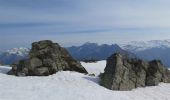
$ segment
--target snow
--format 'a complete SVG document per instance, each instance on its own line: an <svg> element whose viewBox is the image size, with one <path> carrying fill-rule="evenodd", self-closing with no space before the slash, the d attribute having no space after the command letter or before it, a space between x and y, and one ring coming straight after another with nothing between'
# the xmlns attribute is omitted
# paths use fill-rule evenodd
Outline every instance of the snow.
<svg viewBox="0 0 170 100"><path fill-rule="evenodd" d="M27 48L19 47L21 48L13 48L9 50L5 51L9 54L15 54L21 56L23 56L28 55L28 54L30 50Z"/></svg>
<svg viewBox="0 0 170 100"><path fill-rule="evenodd" d="M1 66L0 67L0 100L170 100L170 84L161 83L159 86L142 88L138 88L131 91L115 91L109 90L99 85L99 78L86 75L75 72L65 71L58 72L55 74L50 76L42 77L19 77L7 75L5 73L9 71L11 67ZM100 61L96 63L82 63L89 73L94 73L97 75L101 72L103 72L105 65L106 61Z"/></svg>
<svg viewBox="0 0 170 100"><path fill-rule="evenodd" d="M96 63L89 63L81 62L82 66L84 66L90 75L91 74L95 74L97 76L101 73L105 72L104 71L105 66L106 68L106 61L99 61Z"/></svg>
<svg viewBox="0 0 170 100"><path fill-rule="evenodd" d="M11 67L4 66L0 66L0 75L3 73L4 74L8 72L11 68Z"/></svg>
<svg viewBox="0 0 170 100"><path fill-rule="evenodd" d="M120 44L120 47L125 50L137 52L139 51L143 51L147 49L156 48L170 48L170 39L168 40L158 40L144 41L133 41L126 44Z"/></svg>

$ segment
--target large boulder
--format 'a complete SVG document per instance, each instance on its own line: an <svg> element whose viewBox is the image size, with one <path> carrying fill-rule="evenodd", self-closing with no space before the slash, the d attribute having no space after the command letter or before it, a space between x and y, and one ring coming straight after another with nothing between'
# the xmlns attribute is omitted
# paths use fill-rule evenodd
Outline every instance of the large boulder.
<svg viewBox="0 0 170 100"><path fill-rule="evenodd" d="M82 73L87 73L87 72L83 66L78 62L72 58L65 48L62 48L60 45L49 40L43 40L45 41L41 41L32 43L32 48L29 54L29 58L26 60L22 60L17 63L13 64L12 66L12 70L7 73L11 75L24 76L43 76L50 75L62 70L65 71L74 71Z"/></svg>
<svg viewBox="0 0 170 100"><path fill-rule="evenodd" d="M114 54L107 59L107 64L105 70L105 71L101 76L101 85L109 89L114 90L130 90L138 87L153 86L157 85L161 82L169 83L170 81L170 71L164 67L160 60L156 60L149 62L143 61L139 59L135 58L128 58L116 53L117 54Z"/></svg>

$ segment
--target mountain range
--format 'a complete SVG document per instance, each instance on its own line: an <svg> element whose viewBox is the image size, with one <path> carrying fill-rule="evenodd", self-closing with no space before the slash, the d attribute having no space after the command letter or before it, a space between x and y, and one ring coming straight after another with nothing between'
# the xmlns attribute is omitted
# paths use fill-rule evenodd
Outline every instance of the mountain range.
<svg viewBox="0 0 170 100"><path fill-rule="evenodd" d="M134 57L135 55L120 48L117 44L109 45L105 44L101 45L99 45L96 43L88 43L90 42L86 43L80 46L74 46L65 48L69 51L69 52L74 59L75 57L75 59L80 61L85 60L92 60L90 59L97 60L104 60L108 58L111 54L116 53L121 53L122 55L131 56L129 57ZM7 51L0 54L0 61L4 64L11 64L22 59L26 59L29 52L29 49L27 48L13 48L15 49L7 50Z"/></svg>
<svg viewBox="0 0 170 100"><path fill-rule="evenodd" d="M14 48L1 53L0 54L0 61L3 65L4 64L8 65L18 61L22 59L26 59L30 50L29 48L24 48L20 47L22 48Z"/></svg>
<svg viewBox="0 0 170 100"><path fill-rule="evenodd" d="M170 60L169 62L170 56L170 40L154 40L150 41L145 41L147 42L139 41L140 42L134 41L124 44L114 44L110 45L106 44L99 45L96 43L90 43L88 42L80 46L76 46L68 47L66 48L73 57L77 60L85 60L89 59L104 60L112 54L115 53L119 53L133 57L138 57L145 60L149 60L158 59L162 61L166 66L170 66ZM0 54L0 62L4 64L11 64L17 61L22 59L26 59L29 52L29 48L14 48L1 53Z"/></svg>
<svg viewBox="0 0 170 100"><path fill-rule="evenodd" d="M158 59L162 61L166 66L170 66L170 40L151 40L153 41L140 42L142 41L138 42L134 41L127 44L120 45L121 48L128 51L133 52L136 56L145 60L149 60Z"/></svg>
<svg viewBox="0 0 170 100"><path fill-rule="evenodd" d="M109 45L107 44L98 45L97 43L90 43L88 42L80 46L76 46L68 47L67 49L72 56L77 60L81 60L79 61L91 59L101 60L105 60L111 55L114 53L122 53L120 54L125 55L131 57L135 57L135 55L133 53L126 51L122 49L116 44Z"/></svg>

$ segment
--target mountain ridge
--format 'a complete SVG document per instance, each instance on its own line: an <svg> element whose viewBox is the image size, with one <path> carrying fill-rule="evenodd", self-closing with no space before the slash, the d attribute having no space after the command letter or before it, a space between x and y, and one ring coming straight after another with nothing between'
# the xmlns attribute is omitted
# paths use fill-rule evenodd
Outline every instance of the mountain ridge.
<svg viewBox="0 0 170 100"><path fill-rule="evenodd" d="M157 40L143 41L132 41L128 43L124 44L119 44L120 47L125 50L137 52L138 51L142 51L147 49L156 48L170 48L170 39L166 39L168 40Z"/></svg>
<svg viewBox="0 0 170 100"><path fill-rule="evenodd" d="M86 42L86 43L80 46L76 46L66 47L66 48L72 56L74 58L77 60L81 61L84 60L88 60L92 59L99 60L106 60L111 54L116 53L120 53L124 55L131 55L129 56L134 57L135 55L120 48L119 45L115 44L110 45L106 44L102 44L100 45L96 43L94 43ZM30 50L29 48L25 48L22 47L18 48L14 48L6 51L0 54L0 61L1 61L5 64L11 64L22 59L26 59L28 54Z"/></svg>
<svg viewBox="0 0 170 100"><path fill-rule="evenodd" d="M137 41L133 41L129 43L125 44L114 44L110 45L106 44L102 44L100 45L96 43L93 43L87 42L82 45L78 46L65 47L73 57L77 60L91 59L96 57L98 61L99 60L104 60L109 56L114 53L116 53L112 51L120 51L126 54L126 53L130 53L130 54L145 60L151 61L149 60L157 59L161 60L166 66L170 66L170 61L169 63L170 55L170 39L166 39L168 40L160 40L142 41L141 42ZM17 48L19 49L13 48L15 49L5 51L5 54L4 52L0 53L0 62L6 63L4 64L9 64L13 63L13 62L21 59L25 59L27 57L24 57L29 51L29 48L27 48L28 50L25 50L25 54L23 53L24 56L19 52L17 50L21 50L22 52L22 49ZM16 59L18 60L11 61L11 59ZM101 56L104 55L105 55L105 57ZM19 47L22 48L24 47ZM115 49L116 48L118 49ZM131 53L132 52L134 53ZM10 56L7 56L8 55ZM94 56L91 56L92 55Z"/></svg>
<svg viewBox="0 0 170 100"><path fill-rule="evenodd" d="M20 47L18 48L13 48L1 53L0 56L0 62L3 64L8 64L6 65L11 64L18 61L22 59L26 59L30 50L31 49L27 48Z"/></svg>
<svg viewBox="0 0 170 100"><path fill-rule="evenodd" d="M80 46L76 46L68 47L67 49L70 53L76 60L81 60L79 61L89 59L103 60L106 60L111 54L116 53L120 53L127 56L134 57L135 55L122 49L116 44L109 45L107 44L98 45L97 43L88 43L90 42L86 43Z"/></svg>
<svg viewBox="0 0 170 100"><path fill-rule="evenodd" d="M170 39L166 39L168 40L158 40L144 41L146 42L142 41L135 41L125 44L122 45L122 44L119 46L125 50L133 52L138 57L145 60L151 60L158 59L162 61L166 66L170 67L170 61L169 63L170 55Z"/></svg>

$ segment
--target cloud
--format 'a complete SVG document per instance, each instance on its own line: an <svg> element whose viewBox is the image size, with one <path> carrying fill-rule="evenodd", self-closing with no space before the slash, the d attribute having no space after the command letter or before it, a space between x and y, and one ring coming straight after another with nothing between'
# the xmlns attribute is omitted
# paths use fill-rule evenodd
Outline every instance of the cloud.
<svg viewBox="0 0 170 100"><path fill-rule="evenodd" d="M105 0L107 1L99 0L51 0L1 0L0 3L0 48L8 47L3 45L13 46L29 44L33 41L44 39L51 39L60 42L65 45L70 45L79 44L88 41L96 42L100 43L107 42L105 43L118 42L122 42L139 39L142 40L157 39L161 39L170 38L170 12L169 14L170 8L170 1L166 0L163 1L159 0Z"/></svg>

